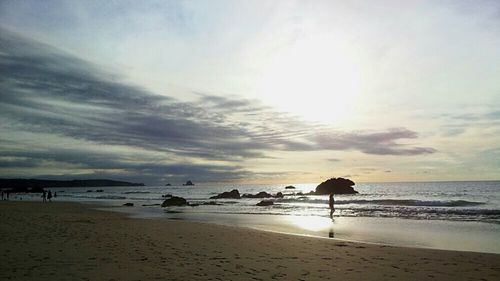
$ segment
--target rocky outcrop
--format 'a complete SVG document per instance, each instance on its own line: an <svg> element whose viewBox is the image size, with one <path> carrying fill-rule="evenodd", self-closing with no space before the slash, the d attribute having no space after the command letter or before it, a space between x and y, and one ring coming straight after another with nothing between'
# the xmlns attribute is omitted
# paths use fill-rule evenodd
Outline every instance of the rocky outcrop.
<svg viewBox="0 0 500 281"><path fill-rule="evenodd" d="M132 203L128 202L128 203L123 204L123 206L131 207L134 206L134 203Z"/></svg>
<svg viewBox="0 0 500 281"><path fill-rule="evenodd" d="M239 191L236 189L233 190L229 192L224 192L219 194L215 196L210 197L210 199L240 199L241 197Z"/></svg>
<svg viewBox="0 0 500 281"><path fill-rule="evenodd" d="M317 195L323 195L332 193L335 194L357 194L358 192L354 190L353 186L356 184L351 180L339 177L340 178L332 178L327 180L323 182L317 186L315 192L312 194Z"/></svg>
<svg viewBox="0 0 500 281"><path fill-rule="evenodd" d="M240 197L245 198L272 198L273 196L273 195L263 191L254 195L252 194L244 194Z"/></svg>
<svg viewBox="0 0 500 281"><path fill-rule="evenodd" d="M286 186L285 189L295 189L295 187L290 185L291 186Z"/></svg>
<svg viewBox="0 0 500 281"><path fill-rule="evenodd" d="M269 200L263 200L256 204L256 206L269 206L274 205L274 202Z"/></svg>
<svg viewBox="0 0 500 281"><path fill-rule="evenodd" d="M267 198L283 198L283 194L280 192L279 192L275 195L273 195L269 193L263 191L253 195L255 194L244 194L240 197L243 198L260 198L258 199Z"/></svg>
<svg viewBox="0 0 500 281"><path fill-rule="evenodd" d="M180 206L186 206L188 205L187 200L181 197L173 196L165 200L164 201L161 205L161 207Z"/></svg>
<svg viewBox="0 0 500 281"><path fill-rule="evenodd" d="M194 186L194 183L192 181L188 180L185 184L182 185L184 186Z"/></svg>
<svg viewBox="0 0 500 281"><path fill-rule="evenodd" d="M9 188L13 190L13 192L41 192L43 188L68 187L95 187L118 186L144 186L144 183L135 183L120 181L101 179L77 180L62 181L58 180L29 179L28 179L0 179L0 188Z"/></svg>

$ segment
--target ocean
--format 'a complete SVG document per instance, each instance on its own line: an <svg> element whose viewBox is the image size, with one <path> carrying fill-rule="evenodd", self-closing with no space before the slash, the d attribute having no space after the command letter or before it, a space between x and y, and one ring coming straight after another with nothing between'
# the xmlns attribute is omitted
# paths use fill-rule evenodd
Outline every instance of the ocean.
<svg viewBox="0 0 500 281"><path fill-rule="evenodd" d="M453 182L442 182L357 183L354 187L360 194L335 196L335 212L333 221L329 217L328 196L298 195L314 190L317 184L292 184L296 189L284 189L288 184L275 185L199 184L192 186L153 186L131 187L69 188L52 188L57 194L56 201L74 201L114 206L114 210L127 213L135 217L180 219L249 227L272 231L375 243L457 250L463 250L500 253L500 181L466 181ZM248 193L254 194L263 191L273 194L281 191L285 197L273 199L274 205L265 207L255 206L263 199L223 199L213 200L208 197L237 188L241 194ZM193 204L201 204L216 201L218 205L208 205L162 208L153 204L161 204L167 194L183 197ZM42 200L33 195L17 195L29 200ZM134 203L134 207L120 207L127 202Z"/></svg>

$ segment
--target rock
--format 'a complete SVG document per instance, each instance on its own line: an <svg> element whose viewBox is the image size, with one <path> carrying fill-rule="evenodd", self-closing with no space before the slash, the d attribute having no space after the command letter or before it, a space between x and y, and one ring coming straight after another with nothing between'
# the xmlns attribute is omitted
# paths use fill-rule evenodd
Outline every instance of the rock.
<svg viewBox="0 0 500 281"><path fill-rule="evenodd" d="M85 192L94 192L92 190L88 190Z"/></svg>
<svg viewBox="0 0 500 281"><path fill-rule="evenodd" d="M270 194L266 192L262 191L254 195L252 194L244 194L240 197L243 198L283 198L283 194L280 192L279 192L275 195Z"/></svg>
<svg viewBox="0 0 500 281"><path fill-rule="evenodd" d="M142 206L159 206L162 204L142 204Z"/></svg>
<svg viewBox="0 0 500 281"><path fill-rule="evenodd" d="M295 187L293 186L286 186L285 189L295 189Z"/></svg>
<svg viewBox="0 0 500 281"><path fill-rule="evenodd" d="M272 198L273 196L273 195L263 191L254 195L252 194L244 194L240 197L245 198Z"/></svg>
<svg viewBox="0 0 500 281"><path fill-rule="evenodd" d="M123 206L127 206L130 207L134 206L134 203L132 203L128 202L128 203L123 204Z"/></svg>
<svg viewBox="0 0 500 281"><path fill-rule="evenodd" d="M194 182L193 184L192 181L188 180L185 184L182 185L185 186L194 186Z"/></svg>
<svg viewBox="0 0 500 281"><path fill-rule="evenodd" d="M105 190L100 189L98 190L94 191L96 192L103 192Z"/></svg>
<svg viewBox="0 0 500 281"><path fill-rule="evenodd" d="M215 201L210 201L208 202L204 202L200 205L221 205L223 204L218 203Z"/></svg>
<svg viewBox="0 0 500 281"><path fill-rule="evenodd" d="M352 181L348 179L340 178L332 178L325 181L320 184L316 187L316 191L312 194L317 195L323 195L332 193L335 194L357 194L358 192L354 190L353 185L355 185L356 184Z"/></svg>
<svg viewBox="0 0 500 281"><path fill-rule="evenodd" d="M256 204L256 206L269 206L274 205L274 202L269 200L264 200Z"/></svg>
<svg viewBox="0 0 500 281"><path fill-rule="evenodd" d="M178 206L184 206L188 205L187 200L181 197L173 196L165 200L164 201L161 205L161 207Z"/></svg>
<svg viewBox="0 0 500 281"><path fill-rule="evenodd" d="M229 192L224 192L219 194L215 196L210 197L210 199L240 199L241 197L239 191L236 189L233 190Z"/></svg>
<svg viewBox="0 0 500 281"><path fill-rule="evenodd" d="M172 186L170 185L172 184L168 183L164 186Z"/></svg>
<svg viewBox="0 0 500 281"><path fill-rule="evenodd" d="M170 194L166 194L161 196L163 198L169 198L173 196Z"/></svg>

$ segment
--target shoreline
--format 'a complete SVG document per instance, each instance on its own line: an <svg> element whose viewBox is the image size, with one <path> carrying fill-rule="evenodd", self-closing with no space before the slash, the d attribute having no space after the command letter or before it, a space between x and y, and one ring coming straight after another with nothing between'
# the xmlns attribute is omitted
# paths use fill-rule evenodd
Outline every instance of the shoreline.
<svg viewBox="0 0 500 281"><path fill-rule="evenodd" d="M173 219L249 228L250 229L317 238L335 239L344 241L394 246L430 249L500 254L500 247L497 235L500 231L500 225L477 222L465 222L430 220L418 220L395 218L382 218L348 217L336 216L333 221L325 216L310 216L271 214L239 214L192 212L190 208L182 208L172 213L164 213L164 208L108 206L101 209L126 214L132 218Z"/></svg>
<svg viewBox="0 0 500 281"><path fill-rule="evenodd" d="M96 280L166 280L250 280L334 280L338 279L349 280L365 279L370 280L404 279L423 280L497 280L500 276L500 254L495 254L401 247L325 239L269 232L234 226L226 226L186 221L127 218L123 213L95 210L93 206L78 203L56 202L45 204L37 202L10 202L2 201L0 207L2 244L5 250L1 255L1 262L7 270L0 271L0 279L11 280L63 280L67 279Z"/></svg>

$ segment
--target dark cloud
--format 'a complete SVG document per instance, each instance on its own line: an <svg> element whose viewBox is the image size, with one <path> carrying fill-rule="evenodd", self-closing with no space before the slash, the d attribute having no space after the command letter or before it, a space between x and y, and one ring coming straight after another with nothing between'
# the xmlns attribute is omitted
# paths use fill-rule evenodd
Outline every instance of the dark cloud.
<svg viewBox="0 0 500 281"><path fill-rule="evenodd" d="M317 135L312 138L315 143L313 147L320 147L326 150L358 150L368 154L383 155L414 155L435 153L435 149L427 147L409 147L396 143L397 140L404 139L413 139L417 138L417 133L404 128L396 128L381 132L365 132L343 133L326 133Z"/></svg>
<svg viewBox="0 0 500 281"><path fill-rule="evenodd" d="M136 150L158 153L163 159L150 159L144 155L132 162L118 153L104 153L100 150L82 149L77 151L61 148L48 151L32 147L19 147L13 151L2 139L1 155L12 158L0 158L0 168L20 168L38 166L43 160L71 164L95 170L88 175L126 175L156 182L155 178L175 177L180 178L195 175L204 180L218 180L239 179L253 174L234 162L250 158L265 158L272 151L357 150L368 154L387 155L412 155L433 153L435 149L424 147L414 147L397 143L400 139L416 139L417 133L403 128L374 132L336 132L320 124L306 123L291 115L276 111L253 100L219 96L197 93L199 98L193 102L183 102L167 96L155 95L142 88L120 82L120 77L102 70L96 66L41 43L26 39L6 30L0 30L0 116L3 122L0 130L14 137L21 132L26 132L76 140L93 145L121 146Z"/></svg>

